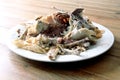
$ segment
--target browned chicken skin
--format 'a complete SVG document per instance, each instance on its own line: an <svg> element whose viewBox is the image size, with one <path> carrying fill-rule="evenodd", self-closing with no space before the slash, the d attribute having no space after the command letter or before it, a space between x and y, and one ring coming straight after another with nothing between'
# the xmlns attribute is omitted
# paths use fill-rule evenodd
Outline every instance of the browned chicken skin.
<svg viewBox="0 0 120 80"><path fill-rule="evenodd" d="M41 33L47 35L45 36L53 37L57 36L58 37L62 36L61 33L63 33L64 30L67 30L67 28L69 25L69 15L66 13L59 12L52 14L48 16L47 16L46 20L43 16L43 19L42 17L39 19L36 20L40 20L48 24L48 29L45 30L39 33Z"/></svg>

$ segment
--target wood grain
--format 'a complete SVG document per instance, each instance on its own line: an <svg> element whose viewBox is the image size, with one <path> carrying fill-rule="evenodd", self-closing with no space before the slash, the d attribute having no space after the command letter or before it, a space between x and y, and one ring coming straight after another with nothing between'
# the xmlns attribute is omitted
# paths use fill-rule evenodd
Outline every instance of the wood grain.
<svg viewBox="0 0 120 80"><path fill-rule="evenodd" d="M55 64L49 63L45 63L29 60L19 56L14 53L8 49L6 45L2 43L0 43L0 55L1 53L0 60L0 80L120 80L120 30L120 0L23 0L1 0L0 3L0 27L8 29L10 29L14 27L19 24L23 23L27 21L35 18L36 16L43 15L43 16L56 11L53 7L57 7L58 8L69 12L78 7L83 7L85 10L85 15L86 15L93 21L103 25L107 27L114 34L115 40L114 44L110 50L109 50L104 54L100 56L90 60L80 62L68 63Z"/></svg>

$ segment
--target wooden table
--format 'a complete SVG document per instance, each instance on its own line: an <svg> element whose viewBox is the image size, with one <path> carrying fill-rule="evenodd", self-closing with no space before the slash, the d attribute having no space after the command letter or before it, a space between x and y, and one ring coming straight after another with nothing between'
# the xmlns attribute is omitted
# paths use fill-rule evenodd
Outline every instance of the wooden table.
<svg viewBox="0 0 120 80"><path fill-rule="evenodd" d="M53 9L54 6L60 9L62 9L66 11L70 11L74 9L74 8L81 7L85 8L85 15L87 15L91 20L103 25L113 32L115 39L115 41L112 47L112 48L102 55L93 59L88 60L86 61L70 63L66 63L56 64L39 62L26 59L15 54L10 50L7 47L4 43L0 43L0 80L120 80L120 0L1 0L0 3L0 28L10 29L16 26L17 25L34 18L39 15L46 15L56 10Z"/></svg>

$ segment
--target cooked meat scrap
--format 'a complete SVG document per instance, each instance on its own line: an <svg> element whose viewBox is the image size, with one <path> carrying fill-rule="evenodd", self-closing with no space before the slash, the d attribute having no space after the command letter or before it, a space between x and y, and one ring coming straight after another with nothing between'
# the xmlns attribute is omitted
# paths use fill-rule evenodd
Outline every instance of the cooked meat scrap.
<svg viewBox="0 0 120 80"><path fill-rule="evenodd" d="M90 24L92 24L88 18L82 15L84 14L82 13L84 9L82 8L78 8L76 9L71 13L70 17L70 21L69 21L71 26L70 29L70 31L74 29L76 27L79 29L84 27L85 28L92 29L94 27Z"/></svg>
<svg viewBox="0 0 120 80"><path fill-rule="evenodd" d="M54 19L60 24L63 24L68 26L69 24L69 19L70 15L69 17L68 13L64 13L58 12L54 14L52 15L54 15Z"/></svg>
<svg viewBox="0 0 120 80"><path fill-rule="evenodd" d="M63 13L57 12L59 13L55 13L52 15L54 20L55 20L56 23L55 24L49 23L48 29L40 33L47 35L45 36L54 37L56 36L59 37L64 36L60 34L64 32L63 31L67 30L67 28L69 25L69 15L67 13Z"/></svg>
<svg viewBox="0 0 120 80"><path fill-rule="evenodd" d="M80 19L80 20L84 18L81 16L84 9L82 8L78 8L74 10L71 15L72 15L76 18L74 19Z"/></svg>
<svg viewBox="0 0 120 80"><path fill-rule="evenodd" d="M47 35L46 36L53 37L57 36L58 37L64 36L60 34L63 33L64 30L67 29L67 26L61 25L49 25L49 28L46 30L40 33Z"/></svg>

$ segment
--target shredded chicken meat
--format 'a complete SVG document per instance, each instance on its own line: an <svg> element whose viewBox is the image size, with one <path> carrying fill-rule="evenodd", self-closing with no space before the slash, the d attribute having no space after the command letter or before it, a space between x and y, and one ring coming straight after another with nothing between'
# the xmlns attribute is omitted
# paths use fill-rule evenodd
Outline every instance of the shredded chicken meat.
<svg viewBox="0 0 120 80"><path fill-rule="evenodd" d="M58 12L45 16L41 16L35 19L35 21L31 24L25 26L26 28L26 30L21 34L21 33L20 29L18 29L17 33L22 35L20 35L19 34L18 39L15 40L14 43L17 47L21 48L35 52L40 53L46 53L51 60L55 60L57 55L62 54L75 54L79 55L82 52L86 50L91 46L93 42L95 43L98 39L102 37L102 31L98 28L92 24L92 23L87 17L83 15L83 8L78 8L76 9L70 13L64 12Z"/></svg>

